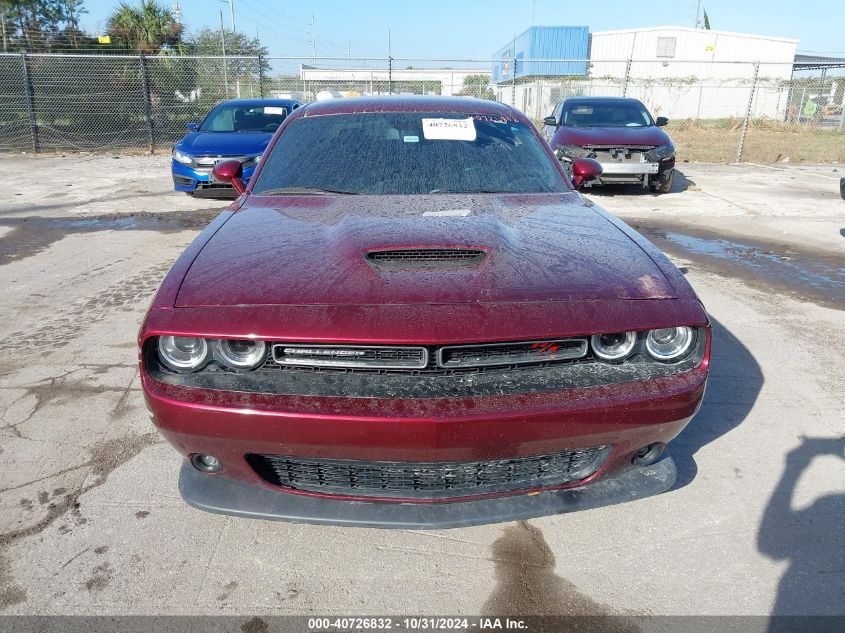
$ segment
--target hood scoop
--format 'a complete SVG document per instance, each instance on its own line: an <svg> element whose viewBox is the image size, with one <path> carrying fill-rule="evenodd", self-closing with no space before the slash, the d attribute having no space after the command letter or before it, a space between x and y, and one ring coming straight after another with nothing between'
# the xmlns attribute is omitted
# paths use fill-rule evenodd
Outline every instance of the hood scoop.
<svg viewBox="0 0 845 633"><path fill-rule="evenodd" d="M465 268L479 265L486 256L486 252L480 249L460 248L404 248L400 249L382 249L368 251L365 255L366 260L374 267L385 270L399 270Z"/></svg>

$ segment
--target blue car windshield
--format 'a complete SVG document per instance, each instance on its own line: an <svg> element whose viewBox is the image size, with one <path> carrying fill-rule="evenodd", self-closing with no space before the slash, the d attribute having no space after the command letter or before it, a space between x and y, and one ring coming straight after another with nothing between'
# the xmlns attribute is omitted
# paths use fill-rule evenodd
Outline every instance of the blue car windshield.
<svg viewBox="0 0 845 633"><path fill-rule="evenodd" d="M519 118L451 113L386 112L302 117L287 125L266 159L252 192L267 195L315 191L369 194L511 193L562 192L570 190L554 161L529 125Z"/></svg>
<svg viewBox="0 0 845 633"><path fill-rule="evenodd" d="M205 119L200 127L200 131L207 132L264 132L271 133L275 131L288 115L287 107L266 105L260 106L233 106L224 104L213 109Z"/></svg>

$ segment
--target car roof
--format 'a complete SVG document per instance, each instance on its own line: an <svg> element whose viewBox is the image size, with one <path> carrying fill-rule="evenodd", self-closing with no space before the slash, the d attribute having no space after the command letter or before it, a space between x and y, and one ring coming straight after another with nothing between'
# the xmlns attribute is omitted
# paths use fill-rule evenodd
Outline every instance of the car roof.
<svg viewBox="0 0 845 633"><path fill-rule="evenodd" d="M396 95L394 96L368 96L340 98L310 103L302 108L300 116L314 116L344 114L389 112L416 112L472 114L499 116L513 116L518 113L510 106L498 102L467 97L421 96L411 95Z"/></svg>
<svg viewBox="0 0 845 633"><path fill-rule="evenodd" d="M222 101L219 105L252 107L266 105L272 106L276 105L281 106L285 106L296 103L302 103L295 99L273 98L252 98L250 99L234 99Z"/></svg>

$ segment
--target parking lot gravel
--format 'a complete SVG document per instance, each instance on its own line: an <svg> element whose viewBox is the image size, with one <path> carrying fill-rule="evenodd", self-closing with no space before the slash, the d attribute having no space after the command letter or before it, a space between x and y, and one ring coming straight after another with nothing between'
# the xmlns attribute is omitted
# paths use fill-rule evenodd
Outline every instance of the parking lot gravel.
<svg viewBox="0 0 845 633"><path fill-rule="evenodd" d="M243 520L202 513L183 504L175 487L181 458L153 430L138 385L135 334L152 294L172 261L224 204L171 192L167 156L6 156L0 156L0 529L0 614L235 614L247 617L286 614L688 614L845 614L845 423L845 204L839 196L838 167L681 164L674 192L659 197L635 188L588 190L585 196L635 226L667 252L689 277L713 317L714 337L711 379L700 414L670 447L679 469L677 488L664 495L602 509L508 524L438 531L355 529Z"/></svg>

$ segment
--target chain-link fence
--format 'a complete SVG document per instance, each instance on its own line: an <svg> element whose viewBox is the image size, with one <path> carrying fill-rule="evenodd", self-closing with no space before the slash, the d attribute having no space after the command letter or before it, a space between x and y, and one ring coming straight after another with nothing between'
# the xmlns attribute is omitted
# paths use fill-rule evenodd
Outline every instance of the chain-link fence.
<svg viewBox="0 0 845 633"><path fill-rule="evenodd" d="M201 120L214 104L231 97L290 97L304 102L339 96L393 94L467 95L512 104L539 123L562 98L579 95L611 95L635 97L644 102L655 116L669 117L668 131L676 143L680 159L712 161L845 161L845 76L833 66L818 65L813 71L796 72L792 64L621 60L617 61L565 60L370 59L324 58L67 55L33 54L0 54L0 150L45 152L81 150L128 150L164 151L184 134L187 122Z"/></svg>

